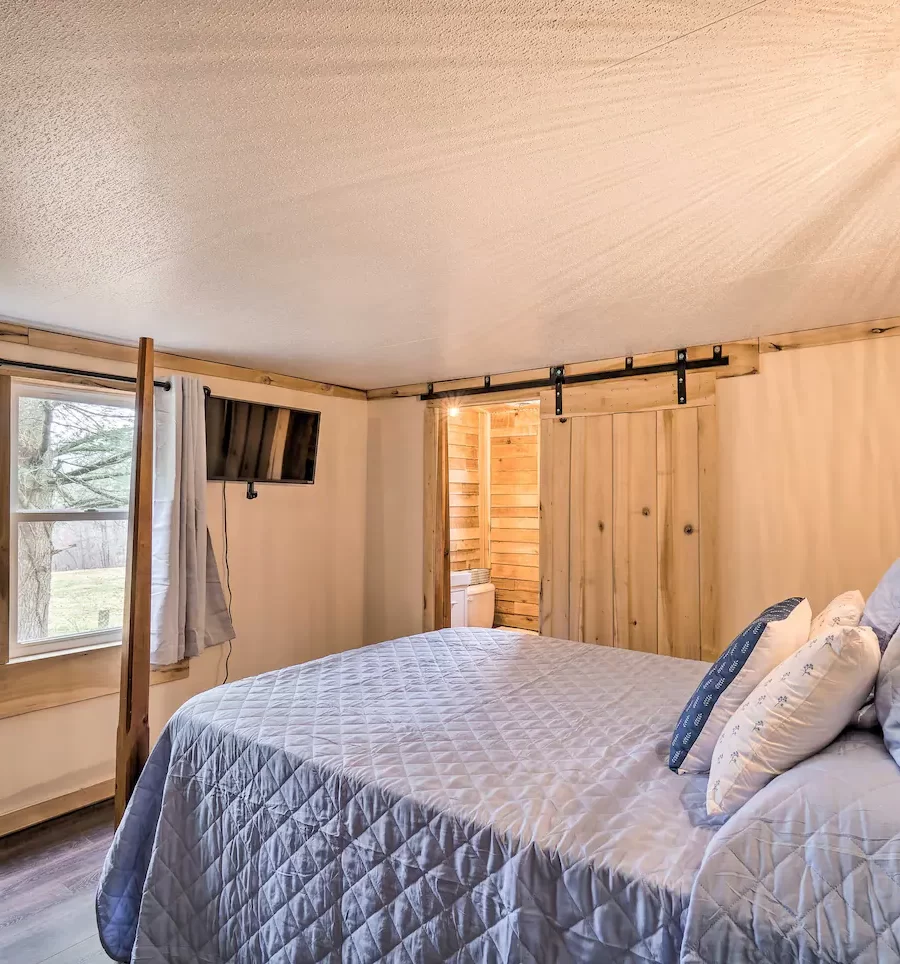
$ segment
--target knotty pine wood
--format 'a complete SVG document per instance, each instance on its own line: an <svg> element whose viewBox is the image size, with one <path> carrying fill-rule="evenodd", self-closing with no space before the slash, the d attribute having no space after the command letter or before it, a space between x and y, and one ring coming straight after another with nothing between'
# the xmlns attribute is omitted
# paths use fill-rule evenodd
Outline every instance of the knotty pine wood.
<svg viewBox="0 0 900 964"><path fill-rule="evenodd" d="M701 657L699 513L699 454L697 409L657 411L657 464L658 580L658 650L660 654L696 659Z"/></svg>
<svg viewBox="0 0 900 964"><path fill-rule="evenodd" d="M449 627L450 623L450 528L448 449L448 415L445 407L429 406L426 410L424 431L423 584L423 628L425 632Z"/></svg>
<svg viewBox="0 0 900 964"><path fill-rule="evenodd" d="M481 432L479 411L472 408L461 408L458 414L448 416L447 425L449 467L450 551L451 572L483 567L484 563L484 548L482 542L480 495L481 484L480 465Z"/></svg>
<svg viewBox="0 0 900 964"><path fill-rule="evenodd" d="M490 544L492 580L496 587L494 626L537 631L539 627L540 599L540 548L539 443L540 413L538 405L518 405L492 409L490 415L491 494Z"/></svg>
<svg viewBox="0 0 900 964"><path fill-rule="evenodd" d="M719 642L719 578L717 569L719 556L718 529L719 506L718 439L717 406L698 409L698 508L700 525L699 540L699 576L701 659L714 662L723 648Z"/></svg>
<svg viewBox="0 0 900 964"><path fill-rule="evenodd" d="M545 435L541 525L543 630L545 634L688 658L717 656L715 638L716 588L712 581L716 554L716 439L715 406L707 406L565 419L541 418Z"/></svg>
<svg viewBox="0 0 900 964"><path fill-rule="evenodd" d="M657 653L658 623L657 601L658 591L656 437L656 411L613 415L614 548L613 552L616 646Z"/></svg>
<svg viewBox="0 0 900 964"><path fill-rule="evenodd" d="M576 638L589 642L611 645L615 638L614 615L613 557L612 430L613 416L607 415L575 420L573 424L573 445L571 459L570 550L570 594L571 622Z"/></svg>
<svg viewBox="0 0 900 964"><path fill-rule="evenodd" d="M541 598L540 633L558 638L570 638L569 608L570 598L569 585L570 563L570 474L572 420L550 418L541 420L540 453L540 490L541 494L540 521Z"/></svg>

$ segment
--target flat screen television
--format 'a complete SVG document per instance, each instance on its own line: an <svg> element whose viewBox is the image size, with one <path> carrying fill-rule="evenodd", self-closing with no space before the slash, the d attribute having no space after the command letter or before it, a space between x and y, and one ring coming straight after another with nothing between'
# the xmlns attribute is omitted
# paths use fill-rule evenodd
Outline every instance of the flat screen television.
<svg viewBox="0 0 900 964"><path fill-rule="evenodd" d="M315 479L320 413L206 395L207 479L216 481L267 482L312 484Z"/></svg>

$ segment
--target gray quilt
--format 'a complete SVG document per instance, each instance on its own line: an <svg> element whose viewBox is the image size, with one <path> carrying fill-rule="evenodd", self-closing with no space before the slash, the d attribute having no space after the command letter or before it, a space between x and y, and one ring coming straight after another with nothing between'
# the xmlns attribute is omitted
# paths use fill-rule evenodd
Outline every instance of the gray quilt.
<svg viewBox="0 0 900 964"><path fill-rule="evenodd" d="M221 687L194 698L174 716L154 749L107 859L96 900L101 938L113 958L149 964L345 962L657 962L766 964L900 961L900 772L876 734L851 731L826 750L773 781L721 829L705 819L705 777L677 777L666 765L669 740L680 711L707 667L701 663L497 631L449 630L381 644Z"/></svg>
<svg viewBox="0 0 900 964"><path fill-rule="evenodd" d="M744 964L811 964L842 962L858 964L897 964L900 960L900 771L885 748L880 734L850 729L830 747L774 780L737 813L713 839L698 876L690 906L683 956L685 964L719 964L732 961Z"/></svg>
<svg viewBox="0 0 900 964"><path fill-rule="evenodd" d="M519 962L678 961L693 880L715 831L704 818L705 779L677 777L665 766L669 740L680 711L706 669L701 663L498 631L469 629L395 640L217 688L193 699L173 717L154 749L107 859L97 895L101 938L112 957L148 964L224 964L228 962Z"/></svg>

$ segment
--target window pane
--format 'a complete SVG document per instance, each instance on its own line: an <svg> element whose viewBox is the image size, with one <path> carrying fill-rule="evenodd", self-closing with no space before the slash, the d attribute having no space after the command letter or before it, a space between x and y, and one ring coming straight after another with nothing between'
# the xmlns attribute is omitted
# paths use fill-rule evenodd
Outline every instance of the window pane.
<svg viewBox="0 0 900 964"><path fill-rule="evenodd" d="M19 524L18 553L17 638L19 643L120 627L123 619L127 521L73 521L59 522L23 522Z"/></svg>
<svg viewBox="0 0 900 964"><path fill-rule="evenodd" d="M39 510L124 508L128 506L134 412L133 408L87 401L71 401L48 398L19 396L17 444L18 508Z"/></svg>

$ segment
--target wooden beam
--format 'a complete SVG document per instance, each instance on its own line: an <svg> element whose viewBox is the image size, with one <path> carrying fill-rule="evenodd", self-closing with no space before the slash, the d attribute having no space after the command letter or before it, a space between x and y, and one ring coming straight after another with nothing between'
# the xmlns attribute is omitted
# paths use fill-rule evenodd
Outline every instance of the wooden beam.
<svg viewBox="0 0 900 964"><path fill-rule="evenodd" d="M873 321L862 322L854 324L810 329L768 336L760 338L760 353L769 353L797 349L839 344L863 340L872 340L900 335L900 316Z"/></svg>
<svg viewBox="0 0 900 964"><path fill-rule="evenodd" d="M36 804L0 815L0 837L8 835L89 806L112 798L114 794L114 780L107 780Z"/></svg>
<svg viewBox="0 0 900 964"><path fill-rule="evenodd" d="M156 369L189 373L194 375L248 382L327 396L366 400L366 391L298 377L196 358L175 353L156 352ZM23 344L32 348L60 352L121 363L136 364L139 350L133 346L100 339L57 332L0 320L0 342Z"/></svg>
<svg viewBox="0 0 900 964"><path fill-rule="evenodd" d="M423 629L427 631L444 628L450 625L450 579L448 418L446 408L430 405L426 410L424 455L425 461L424 484L424 584L423 588L424 604Z"/></svg>
<svg viewBox="0 0 900 964"><path fill-rule="evenodd" d="M140 342L137 371L136 402L126 573L118 731L116 753L115 819L120 822L149 753L150 620L154 435L154 352L152 339L142 338Z"/></svg>
<svg viewBox="0 0 900 964"><path fill-rule="evenodd" d="M0 320L0 340L10 343L24 344L28 345L28 327L11 322Z"/></svg>

